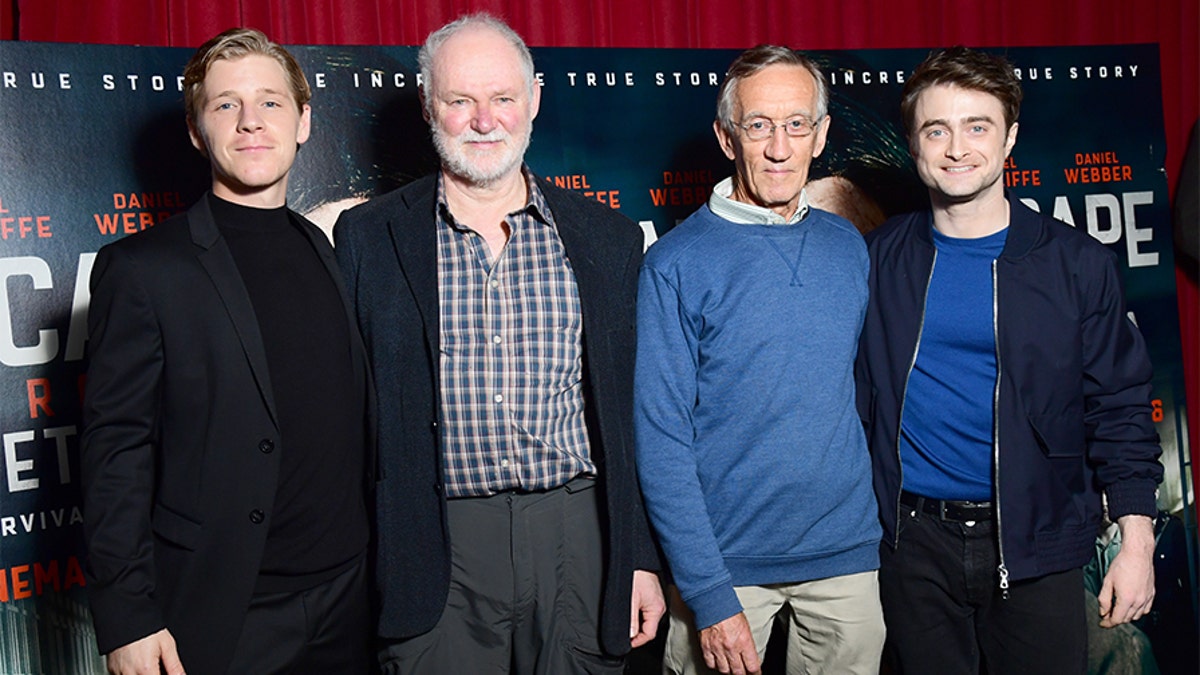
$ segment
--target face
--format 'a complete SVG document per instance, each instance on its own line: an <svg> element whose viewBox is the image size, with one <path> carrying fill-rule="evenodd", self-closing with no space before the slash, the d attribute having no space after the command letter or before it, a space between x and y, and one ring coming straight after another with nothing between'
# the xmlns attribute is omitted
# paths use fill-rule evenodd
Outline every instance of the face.
<svg viewBox="0 0 1200 675"><path fill-rule="evenodd" d="M467 28L446 40L436 51L432 70L432 89L425 92L430 102L429 118L435 146L449 177L474 186L486 187L517 175L530 140L533 120L537 115L541 92L535 81L532 91L523 71L519 54L503 36L488 28Z"/></svg>
<svg viewBox="0 0 1200 675"><path fill-rule="evenodd" d="M270 57L253 54L236 59L215 61L205 77L199 117L188 124L193 145L209 158L212 166L214 194L224 199L249 206L272 207L283 206L286 196L287 178L299 145L307 140L310 130L310 107L299 108L289 86L283 67Z"/></svg>
<svg viewBox="0 0 1200 675"><path fill-rule="evenodd" d="M817 89L813 76L804 67L780 64L770 66L739 82L736 89L732 120L737 125L755 117L768 118L778 125L788 118L801 115L818 123L814 132L805 137L789 137L781 126L777 126L768 139L751 141L736 125L732 135L718 122L714 123L714 130L723 151L735 164L733 199L771 209L785 218L790 218L796 211L812 160L823 152L829 125L829 117L816 119Z"/></svg>
<svg viewBox="0 0 1200 675"><path fill-rule="evenodd" d="M918 173L928 187L935 204L956 204L978 200L1003 198L1003 165L1016 141L1017 123L1005 130L1003 106L998 98L984 92L947 85L933 85L920 94L914 108L914 130L910 145Z"/></svg>

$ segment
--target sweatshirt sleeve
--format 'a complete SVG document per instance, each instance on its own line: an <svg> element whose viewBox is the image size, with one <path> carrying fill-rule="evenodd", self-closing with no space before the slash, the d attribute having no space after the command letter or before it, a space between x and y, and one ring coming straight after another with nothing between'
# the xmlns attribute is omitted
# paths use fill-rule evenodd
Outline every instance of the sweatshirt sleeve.
<svg viewBox="0 0 1200 675"><path fill-rule="evenodd" d="M649 264L643 266L639 279L634 423L638 472L650 520L658 535L675 582L685 602L694 613L697 629L706 628L742 611L712 527L701 486L693 440L695 436L693 413L696 400L699 350L698 317L691 314L683 302L675 282Z"/></svg>

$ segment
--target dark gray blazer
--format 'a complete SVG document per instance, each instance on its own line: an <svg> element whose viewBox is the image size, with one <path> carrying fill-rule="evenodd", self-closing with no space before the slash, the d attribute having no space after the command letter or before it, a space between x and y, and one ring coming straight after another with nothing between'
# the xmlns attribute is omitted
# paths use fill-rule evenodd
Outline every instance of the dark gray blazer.
<svg viewBox="0 0 1200 675"><path fill-rule="evenodd" d="M378 436L380 482L377 486L377 582L381 607L378 633L387 638L406 638L431 630L441 616L447 598L450 570L439 428L439 318L435 216L436 176L429 176L343 213L335 229L336 250L371 359L381 415ZM593 200L542 182L541 186L575 274L583 312L584 390L589 431L604 498L601 505L607 555L601 643L613 656L627 653L632 574L635 569L660 569L637 483L632 442L632 386L635 351L635 300L644 236L627 218Z"/></svg>

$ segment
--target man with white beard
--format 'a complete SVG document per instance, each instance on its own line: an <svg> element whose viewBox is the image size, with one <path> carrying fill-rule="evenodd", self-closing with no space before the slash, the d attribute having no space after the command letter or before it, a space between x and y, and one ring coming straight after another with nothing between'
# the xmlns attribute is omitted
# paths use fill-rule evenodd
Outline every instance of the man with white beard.
<svg viewBox="0 0 1200 675"><path fill-rule="evenodd" d="M379 598L380 661L384 673L502 672L537 673L621 673L623 654L653 638L665 608L656 574L659 564L643 508L634 467L631 423L636 288L644 241L637 226L608 207L539 179L522 163L541 96L529 51L516 33L494 17L473 14L431 33L419 55L424 110L442 166L438 172L342 214L335 229L336 249L372 360L379 405L376 575Z"/></svg>

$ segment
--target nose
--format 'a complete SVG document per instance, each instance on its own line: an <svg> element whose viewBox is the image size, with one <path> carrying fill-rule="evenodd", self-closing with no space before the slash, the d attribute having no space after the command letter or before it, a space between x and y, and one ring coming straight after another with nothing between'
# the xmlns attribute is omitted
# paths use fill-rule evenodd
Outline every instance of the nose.
<svg viewBox="0 0 1200 675"><path fill-rule="evenodd" d="M963 139L961 134L951 133L949 141L946 146L946 156L955 161L961 160L968 155L970 151Z"/></svg>
<svg viewBox="0 0 1200 675"><path fill-rule="evenodd" d="M240 108L238 120L238 127L239 131L248 132L256 131L262 128L262 120L259 114L257 107L253 105L245 105Z"/></svg>
<svg viewBox="0 0 1200 675"><path fill-rule="evenodd" d="M782 125L777 125L772 129L770 137L767 139L764 151L766 157L771 160L776 161L785 161L791 157L793 153L793 149L791 139L787 134Z"/></svg>
<svg viewBox="0 0 1200 675"><path fill-rule="evenodd" d="M490 109L490 103L486 101L477 104L471 123L472 129L477 132L483 134L487 134L496 127L496 121Z"/></svg>

